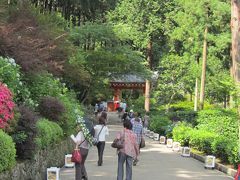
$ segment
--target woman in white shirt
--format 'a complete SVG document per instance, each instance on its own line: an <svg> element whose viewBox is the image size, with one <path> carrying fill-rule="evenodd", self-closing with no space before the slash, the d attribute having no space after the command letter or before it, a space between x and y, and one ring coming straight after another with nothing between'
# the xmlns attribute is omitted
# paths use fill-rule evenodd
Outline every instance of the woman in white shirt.
<svg viewBox="0 0 240 180"><path fill-rule="evenodd" d="M86 140L82 131L80 127L79 129L80 129L76 137L73 136L72 138L76 145L80 147L80 151L82 156L82 162L80 163L75 163L75 180L80 180L85 179L83 180L88 180L86 169L84 164L88 154L89 148L90 146L88 141Z"/></svg>
<svg viewBox="0 0 240 180"><path fill-rule="evenodd" d="M95 134L95 138L99 139L98 140L97 148L98 150L98 166L102 166L103 160L103 154L105 146L105 136L110 134L109 133L108 128L105 123L106 121L107 120L103 117L100 117L99 120L99 124L94 126Z"/></svg>

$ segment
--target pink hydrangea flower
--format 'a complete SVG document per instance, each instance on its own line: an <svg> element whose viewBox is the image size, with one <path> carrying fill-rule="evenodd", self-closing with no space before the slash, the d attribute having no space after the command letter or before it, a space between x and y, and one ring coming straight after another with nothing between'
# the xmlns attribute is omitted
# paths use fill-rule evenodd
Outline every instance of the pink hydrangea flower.
<svg viewBox="0 0 240 180"><path fill-rule="evenodd" d="M0 129L1 129L5 128L8 124L8 120L9 122L14 116L14 109L15 105L13 101L13 97L11 91L2 83L0 83Z"/></svg>

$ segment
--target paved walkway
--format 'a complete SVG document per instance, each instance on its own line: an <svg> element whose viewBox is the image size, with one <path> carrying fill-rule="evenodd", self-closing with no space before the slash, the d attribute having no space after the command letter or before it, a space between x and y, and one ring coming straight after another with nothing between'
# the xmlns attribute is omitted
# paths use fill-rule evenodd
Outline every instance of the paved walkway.
<svg viewBox="0 0 240 180"><path fill-rule="evenodd" d="M146 147L141 150L140 160L138 165L133 167L133 180L227 180L234 179L216 170L204 169L203 163L200 162L192 158L181 157L179 153L174 152L170 149L163 145L146 137ZM110 136L107 138L104 155L103 166L97 166L97 152L96 147L92 147L89 153L86 163L86 167L88 174L90 180L116 180L117 168L117 157L115 149L111 148L112 141L115 137L117 131L119 131L122 127L117 118L114 114L109 114L110 119L109 122ZM62 168L60 174L61 180L75 180L74 168Z"/></svg>

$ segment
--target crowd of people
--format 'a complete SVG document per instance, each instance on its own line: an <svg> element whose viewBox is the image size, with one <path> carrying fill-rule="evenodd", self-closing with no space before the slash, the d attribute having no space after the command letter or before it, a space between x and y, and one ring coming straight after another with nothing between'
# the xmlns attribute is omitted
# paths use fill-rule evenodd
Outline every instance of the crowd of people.
<svg viewBox="0 0 240 180"><path fill-rule="evenodd" d="M132 166L136 166L139 161L140 147L141 142L143 138L144 128L147 128L149 123L149 118L148 114L145 114L144 117L141 117L140 113L134 112L131 109L128 113L127 109L122 109L122 113L121 117L120 117L123 123L123 130L117 133L116 139L123 138L123 148L117 149L118 159L117 180L123 180L124 172L124 165L126 162L126 180L132 180ZM103 103L100 105L96 105L94 110L96 118L98 123L94 127L94 138L98 140L96 145L98 152L98 158L97 165L102 167L103 163L103 156L105 147L105 143L106 135L109 135L109 130L106 124L107 124L108 118L106 109ZM80 128L78 134L77 134L75 143L80 149L81 154L83 158L81 163L76 163L75 168L76 180L87 180L88 178L84 163L87 157L90 144L85 138Z"/></svg>

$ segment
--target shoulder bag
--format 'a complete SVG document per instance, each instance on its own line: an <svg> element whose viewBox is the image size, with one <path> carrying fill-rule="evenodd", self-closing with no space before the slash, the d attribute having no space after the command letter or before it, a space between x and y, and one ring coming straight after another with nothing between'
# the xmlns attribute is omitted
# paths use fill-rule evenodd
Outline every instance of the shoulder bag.
<svg viewBox="0 0 240 180"><path fill-rule="evenodd" d="M120 139L116 138L114 139L112 144L110 145L114 148L121 149L124 147L124 137L121 136ZM124 131L124 135L125 137L125 133Z"/></svg>
<svg viewBox="0 0 240 180"><path fill-rule="evenodd" d="M76 146L73 152L72 153L71 161L75 163L81 163L82 162L82 158L80 150L80 148L79 148L81 144L86 140L84 139L85 140L81 142L80 145L76 145Z"/></svg>

